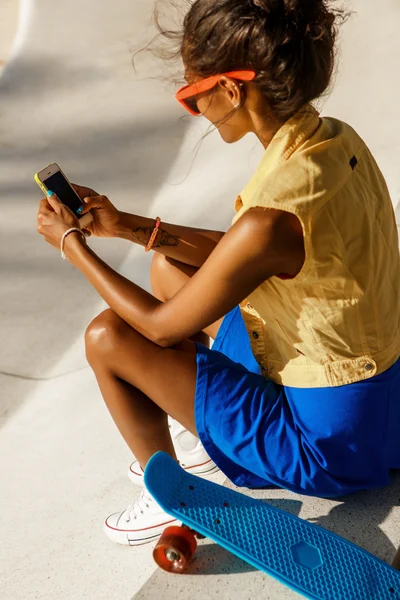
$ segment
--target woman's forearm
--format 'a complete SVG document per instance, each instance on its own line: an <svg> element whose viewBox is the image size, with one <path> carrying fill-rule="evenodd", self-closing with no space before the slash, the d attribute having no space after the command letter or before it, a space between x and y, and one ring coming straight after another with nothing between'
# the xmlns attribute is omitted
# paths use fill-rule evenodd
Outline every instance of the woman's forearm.
<svg viewBox="0 0 400 600"><path fill-rule="evenodd" d="M66 237L64 249L68 260L82 273L112 310L133 328L153 342L158 343L159 328L154 318L155 311L162 303L146 291L115 271L103 261L74 233Z"/></svg>
<svg viewBox="0 0 400 600"><path fill-rule="evenodd" d="M224 232L205 230L165 223L162 222L153 246L154 250L164 255L194 267L198 267L202 266L223 236ZM148 242L155 225L155 219L153 219L127 213L121 213L120 221L116 231L116 236L136 243L145 247Z"/></svg>

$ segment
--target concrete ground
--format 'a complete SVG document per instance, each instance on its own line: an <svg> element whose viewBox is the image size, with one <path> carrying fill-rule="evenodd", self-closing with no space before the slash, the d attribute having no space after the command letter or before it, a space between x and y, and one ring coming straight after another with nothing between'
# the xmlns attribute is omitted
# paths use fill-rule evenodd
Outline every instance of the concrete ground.
<svg viewBox="0 0 400 600"><path fill-rule="evenodd" d="M10 56L17 27L19 7L17 0L2 0L0 4L0 73L2 72Z"/></svg>
<svg viewBox="0 0 400 600"><path fill-rule="evenodd" d="M156 569L151 560L151 547L127 548L114 545L102 534L102 518L130 503L138 493L125 476L132 457L111 422L84 357L82 338L85 326L103 307L103 303L78 273L36 235L34 219L40 194L33 181L33 174L51 161L58 161L73 180L106 193L121 209L153 216L160 213L164 220L215 228L226 228L231 220L233 200L258 163L262 150L251 137L233 146L225 146L215 134L205 139L194 161L196 144L206 127L202 121L184 117L172 98L173 87L150 77L160 72L155 60L143 54L134 73L130 55L150 38L152 2L145 0L120 0L112 5L94 0L21 0L18 28L14 27L17 6L15 0L2 0L0 7L0 59L8 62L0 79L0 272L0 414L1 418L0 455L1 496L0 599L114 600L171 598L293 598L297 595L205 540L189 573L183 577L170 576ZM332 96L320 103L322 112L349 121L369 143L387 179L396 207L400 199L399 153L400 135L397 100L400 90L398 73L400 7L397 0L382 0L377 8L375 0L352 0L356 13L343 29L339 72ZM389 562L400 542L400 474L394 474L391 487L334 501L311 499L279 490L251 493L343 535ZM110 265L147 288L150 257L129 242L92 240L92 246ZM13 31L17 36L10 54Z"/></svg>

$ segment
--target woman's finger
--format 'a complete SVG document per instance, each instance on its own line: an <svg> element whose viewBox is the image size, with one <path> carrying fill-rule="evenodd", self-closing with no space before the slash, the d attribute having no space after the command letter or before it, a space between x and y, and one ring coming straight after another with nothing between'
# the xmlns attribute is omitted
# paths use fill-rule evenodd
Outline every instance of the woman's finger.
<svg viewBox="0 0 400 600"><path fill-rule="evenodd" d="M47 198L45 198L41 200L39 204L39 211L37 212L42 213L53 212L53 210L49 203L48 202Z"/></svg>
<svg viewBox="0 0 400 600"><path fill-rule="evenodd" d="M47 199L47 200L49 204L56 214L60 214L62 211L63 206L64 206L59 199L53 192L49 192Z"/></svg>
<svg viewBox="0 0 400 600"><path fill-rule="evenodd" d="M85 197L99 196L97 195L99 194L90 188L72 183L72 186L74 189L78 194L83 201L84 196Z"/></svg>
<svg viewBox="0 0 400 600"><path fill-rule="evenodd" d="M86 212L91 209L95 208L99 209L104 208L105 203L109 200L108 199L107 197L103 195L98 195L100 196L89 197L85 197L83 200L85 206L83 212Z"/></svg>
<svg viewBox="0 0 400 600"><path fill-rule="evenodd" d="M79 213L83 215L90 211L91 209L95 209L100 210L106 207L109 199L105 196L96 196L94 197L85 197L83 200L83 205Z"/></svg>
<svg viewBox="0 0 400 600"><path fill-rule="evenodd" d="M37 217L37 221L43 223L49 223L53 222L54 219L58 217L54 210L43 210L38 212Z"/></svg>
<svg viewBox="0 0 400 600"><path fill-rule="evenodd" d="M38 224L50 226L54 224L54 223L57 219L57 214L53 211L46 211L48 212L39 213L37 217L37 220Z"/></svg>

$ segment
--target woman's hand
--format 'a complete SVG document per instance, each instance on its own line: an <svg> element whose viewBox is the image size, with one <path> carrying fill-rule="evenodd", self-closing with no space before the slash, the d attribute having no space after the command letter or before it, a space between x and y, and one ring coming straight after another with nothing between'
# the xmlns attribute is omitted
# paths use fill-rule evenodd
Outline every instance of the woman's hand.
<svg viewBox="0 0 400 600"><path fill-rule="evenodd" d="M69 229L75 227L79 228L79 222L76 216L59 200L57 196L53 195L41 200L37 218L37 232L43 236L45 240L59 250L63 234Z"/></svg>
<svg viewBox="0 0 400 600"><path fill-rule="evenodd" d="M90 211L92 215L93 219L91 223L85 227L84 232L99 237L115 237L117 227L120 217L120 213L106 196L99 195L93 190L86 187L73 184L74 188L84 203L84 207L81 213L83 215Z"/></svg>

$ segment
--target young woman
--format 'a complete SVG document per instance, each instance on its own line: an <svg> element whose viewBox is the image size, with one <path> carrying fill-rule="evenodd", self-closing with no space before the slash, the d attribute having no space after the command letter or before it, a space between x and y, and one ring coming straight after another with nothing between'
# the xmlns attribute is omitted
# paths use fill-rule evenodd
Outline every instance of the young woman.
<svg viewBox="0 0 400 600"><path fill-rule="evenodd" d="M95 217L89 231L94 235L123 237L155 251L152 272L153 296L111 269L92 252L77 227L77 220L54 195L42 200L38 216L38 232L82 272L110 307L93 321L86 332L87 356L111 415L142 469L157 450L176 455L168 426L168 414L201 441L212 460L237 486L260 487L278 485L302 494L336 496L388 484L390 468L400 468L400 373L399 294L400 266L397 231L391 200L382 174L364 142L350 126L334 118L321 118L310 103L327 90L333 70L337 21L342 15L323 0L196 0L184 20L181 50L188 85L176 95L186 109L215 123L223 140L232 143L253 132L266 149L256 173L237 199L233 224L227 233L186 228L119 212L107 198L85 188L76 188ZM133 545L154 539L170 520L144 489L137 503L107 518L105 528L111 540ZM211 351L208 346L209 336L216 340Z"/></svg>

